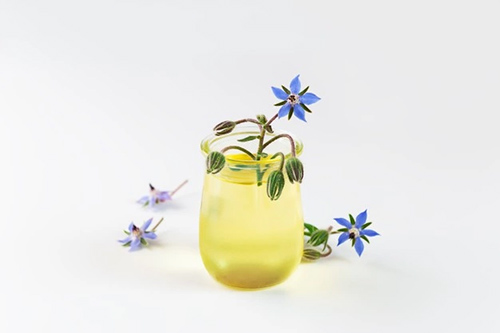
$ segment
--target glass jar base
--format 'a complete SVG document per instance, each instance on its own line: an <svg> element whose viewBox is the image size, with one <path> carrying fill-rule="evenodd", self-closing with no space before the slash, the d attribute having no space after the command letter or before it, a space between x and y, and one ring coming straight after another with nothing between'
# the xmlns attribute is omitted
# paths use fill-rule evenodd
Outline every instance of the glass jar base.
<svg viewBox="0 0 500 333"><path fill-rule="evenodd" d="M255 290L267 288L277 285L285 281L292 272L285 274L281 271L276 271L276 267L271 267L267 268L260 265L250 266L246 265L243 267L227 267L223 269L219 269L215 272L208 270L211 276L220 283L228 287L240 290Z"/></svg>

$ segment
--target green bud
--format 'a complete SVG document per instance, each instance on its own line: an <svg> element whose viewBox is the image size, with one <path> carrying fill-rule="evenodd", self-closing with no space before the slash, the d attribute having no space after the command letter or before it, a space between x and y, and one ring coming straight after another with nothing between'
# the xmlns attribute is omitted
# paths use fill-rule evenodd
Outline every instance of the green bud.
<svg viewBox="0 0 500 333"><path fill-rule="evenodd" d="M267 125L266 127L265 125L265 129L268 133L273 134L274 132L271 125Z"/></svg>
<svg viewBox="0 0 500 333"><path fill-rule="evenodd" d="M215 174L221 171L223 168L225 164L225 157L222 153L215 151L211 151L207 157L206 161L206 165L207 173Z"/></svg>
<svg viewBox="0 0 500 333"><path fill-rule="evenodd" d="M257 120L258 120L260 124L265 125L267 123L267 119L265 115L261 114L259 115L257 115Z"/></svg>
<svg viewBox="0 0 500 333"><path fill-rule="evenodd" d="M236 125L236 123L232 121L223 121L215 126L213 130L216 132L215 135L218 136L230 133L232 132Z"/></svg>
<svg viewBox="0 0 500 333"><path fill-rule="evenodd" d="M324 245L324 247L326 247L329 237L329 231L325 230L317 230L312 233L312 234L310 238L307 242L309 244L313 246L317 246Z"/></svg>
<svg viewBox="0 0 500 333"><path fill-rule="evenodd" d="M321 252L320 252L317 250L310 248L306 249L304 249L302 259L308 261L313 261L317 260L321 258Z"/></svg>
<svg viewBox="0 0 500 333"><path fill-rule="evenodd" d="M272 200L277 200L280 196L284 187L285 183L283 172L279 171L280 170L275 170L269 175L267 183L267 193L268 197Z"/></svg>
<svg viewBox="0 0 500 333"><path fill-rule="evenodd" d="M291 157L293 158L288 159L285 166L288 178L292 184L295 182L301 183L304 175L304 171L302 162L297 158L295 157Z"/></svg>

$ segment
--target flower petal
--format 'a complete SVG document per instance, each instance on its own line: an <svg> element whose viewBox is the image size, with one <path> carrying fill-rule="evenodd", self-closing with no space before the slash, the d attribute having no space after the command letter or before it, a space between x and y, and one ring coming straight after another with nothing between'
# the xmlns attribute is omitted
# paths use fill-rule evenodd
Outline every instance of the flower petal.
<svg viewBox="0 0 500 333"><path fill-rule="evenodd" d="M132 241L130 245L130 251L134 251L140 248L140 238L136 238L133 240Z"/></svg>
<svg viewBox="0 0 500 333"><path fill-rule="evenodd" d="M366 229L364 230L360 230L360 235L362 235L370 237L376 236L380 235L375 231L370 229Z"/></svg>
<svg viewBox="0 0 500 333"><path fill-rule="evenodd" d="M128 228L129 232L132 232L133 226L134 228L134 223L132 222L130 223Z"/></svg>
<svg viewBox="0 0 500 333"><path fill-rule="evenodd" d="M302 96L300 96L300 102L306 105L309 105L315 103L321 99L319 97L312 93L307 93Z"/></svg>
<svg viewBox="0 0 500 333"><path fill-rule="evenodd" d="M163 202L164 201L171 200L171 197L168 191L162 191L158 193L157 196L158 199Z"/></svg>
<svg viewBox="0 0 500 333"><path fill-rule="evenodd" d="M155 239L157 238L157 235L153 232L146 232L148 233L144 233L143 236L144 238Z"/></svg>
<svg viewBox="0 0 500 333"><path fill-rule="evenodd" d="M366 211L360 213L356 218L356 220L355 227L359 229L361 228L364 223L366 223L367 217L367 210L364 210Z"/></svg>
<svg viewBox="0 0 500 333"><path fill-rule="evenodd" d="M121 243L126 243L130 241L131 239L131 238L130 236L127 237L125 239L119 240L117 241Z"/></svg>
<svg viewBox="0 0 500 333"><path fill-rule="evenodd" d="M338 239L338 243L337 246L341 245L343 243L347 240L349 239L349 233L347 232L345 232L341 234Z"/></svg>
<svg viewBox="0 0 500 333"><path fill-rule="evenodd" d="M362 239L359 237L357 237L355 241L355 246L354 244L355 249L358 254L358 256L362 256L360 255L362 254L364 249L364 245Z"/></svg>
<svg viewBox="0 0 500 333"><path fill-rule="evenodd" d="M156 202L156 196L152 195L151 194L149 201L149 206L151 207L155 206Z"/></svg>
<svg viewBox="0 0 500 333"><path fill-rule="evenodd" d="M291 105L288 103L287 103L281 107L278 113L278 117L281 118L288 115L289 110L290 112Z"/></svg>
<svg viewBox="0 0 500 333"><path fill-rule="evenodd" d="M344 218L334 218L335 221L341 225L349 229L353 228L352 227L351 223L346 219Z"/></svg>
<svg viewBox="0 0 500 333"><path fill-rule="evenodd" d="M281 89L280 88L272 87L271 87L274 94L278 99L285 100L288 98L288 94Z"/></svg>
<svg viewBox="0 0 500 333"><path fill-rule="evenodd" d="M142 232L146 231L148 227L149 227L152 222L153 218L148 219L150 220L145 221L142 227L141 228Z"/></svg>
<svg viewBox="0 0 500 333"><path fill-rule="evenodd" d="M146 204L149 200L149 196L145 196L141 197L138 201L137 199L137 203L144 204Z"/></svg>
<svg viewBox="0 0 500 333"><path fill-rule="evenodd" d="M301 84L299 79L299 75L298 75L293 79L292 80L290 84L290 89L291 93L296 94L298 94L299 93L301 88Z"/></svg>
<svg viewBox="0 0 500 333"><path fill-rule="evenodd" d="M300 104L296 104L294 107L294 115L301 120L305 122L307 122L305 118L305 111Z"/></svg>

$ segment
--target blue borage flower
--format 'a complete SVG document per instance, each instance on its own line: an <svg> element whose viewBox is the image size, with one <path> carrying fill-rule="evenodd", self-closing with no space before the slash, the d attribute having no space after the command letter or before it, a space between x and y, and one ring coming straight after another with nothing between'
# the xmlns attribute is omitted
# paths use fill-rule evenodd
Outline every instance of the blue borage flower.
<svg viewBox="0 0 500 333"><path fill-rule="evenodd" d="M305 112L312 112L307 106L320 100L319 97L312 93L306 93L309 87L307 87L301 91L301 83L299 79L299 74L290 82L290 90L281 85L282 89L274 87L271 87L273 92L276 97L283 101L274 105L281 107L278 113L278 117L281 118L287 115L289 120L291 118L292 114L301 120L306 121L305 116Z"/></svg>
<svg viewBox="0 0 500 333"><path fill-rule="evenodd" d="M150 190L150 194L146 196L141 197L137 202L144 206L148 206L153 207L158 204L161 203L172 200L173 195L185 185L187 184L188 180L185 180L176 188L172 191L162 191L158 190L153 186L149 183Z"/></svg>
<svg viewBox="0 0 500 333"><path fill-rule="evenodd" d="M154 207L156 204L171 200L172 199L171 195L169 191L160 191L156 189L150 183L149 185L150 189L150 193L148 196L144 196L140 198L137 202L145 206L149 206Z"/></svg>
<svg viewBox="0 0 500 333"><path fill-rule="evenodd" d="M350 221L344 218L334 218L335 221L344 227L336 231L342 232L339 237L337 247L349 239L351 239L356 251L359 256L363 253L364 247L363 240L369 243L369 241L367 237L371 237L379 235L375 230L365 229L372 223L370 222L367 223L367 210L366 210L358 215L354 221L353 215L349 215Z"/></svg>
<svg viewBox="0 0 500 333"><path fill-rule="evenodd" d="M147 230L152 222L153 218L151 218L144 222L143 226L139 229L132 221L128 227L128 231L124 230L124 231L128 236L124 239L118 241L124 245L122 246L130 246L130 251L134 251L138 249L143 245L148 245L146 239L156 239L157 237L155 230L160 224L163 220L163 218L157 223L153 229L149 231Z"/></svg>

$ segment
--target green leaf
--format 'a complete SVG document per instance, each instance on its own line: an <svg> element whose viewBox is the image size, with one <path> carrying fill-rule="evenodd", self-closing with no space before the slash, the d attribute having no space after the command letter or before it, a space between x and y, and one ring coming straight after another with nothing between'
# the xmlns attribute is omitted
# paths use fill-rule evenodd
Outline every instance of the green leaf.
<svg viewBox="0 0 500 333"><path fill-rule="evenodd" d="M354 217L350 214L349 215L350 221L352 225L355 225L355 221Z"/></svg>
<svg viewBox="0 0 500 333"><path fill-rule="evenodd" d="M122 246L130 246L131 242L132 241L128 241L128 242L123 244Z"/></svg>
<svg viewBox="0 0 500 333"><path fill-rule="evenodd" d="M236 141L242 142L246 142L254 140L260 138L260 136L248 136L246 137L238 140Z"/></svg>
<svg viewBox="0 0 500 333"><path fill-rule="evenodd" d="M304 227L307 232L305 231L304 233L306 236L310 236L314 231L318 230L318 228L311 224L305 223L304 221Z"/></svg>
<svg viewBox="0 0 500 333"><path fill-rule="evenodd" d="M261 158L265 158L268 157L268 154L264 152L260 152L262 153L257 154L257 157Z"/></svg>
<svg viewBox="0 0 500 333"><path fill-rule="evenodd" d="M350 230L347 228L341 228L336 231L344 232L348 232Z"/></svg>
<svg viewBox="0 0 500 333"><path fill-rule="evenodd" d="M355 243L355 237L354 239L353 237L351 246L354 247Z"/></svg>
<svg viewBox="0 0 500 333"><path fill-rule="evenodd" d="M288 115L288 120L290 120L293 114L294 110L294 109L292 106L291 108Z"/></svg>
<svg viewBox="0 0 500 333"><path fill-rule="evenodd" d="M286 102L288 101L284 100L278 103L274 104L274 106L281 106L285 104L286 104Z"/></svg>
<svg viewBox="0 0 500 333"><path fill-rule="evenodd" d="M148 245L148 243L145 239L141 237L141 241L140 239L142 245L148 246L146 245Z"/></svg>
<svg viewBox="0 0 500 333"><path fill-rule="evenodd" d="M305 104L301 103L300 104L306 112L312 113L312 112Z"/></svg>
<svg viewBox="0 0 500 333"><path fill-rule="evenodd" d="M282 85L283 86L281 86L284 91L288 94L290 94L291 93L289 89Z"/></svg>
<svg viewBox="0 0 500 333"><path fill-rule="evenodd" d="M300 96L304 95L308 90L309 88L309 86L308 86L300 92L299 93Z"/></svg>
<svg viewBox="0 0 500 333"><path fill-rule="evenodd" d="M368 222L364 224L361 228L363 231L365 229L372 224L372 222Z"/></svg>
<svg viewBox="0 0 500 333"><path fill-rule="evenodd" d="M359 236L368 243L370 243L369 239L365 236L363 235Z"/></svg>
<svg viewBox="0 0 500 333"><path fill-rule="evenodd" d="M123 230L125 234L130 235L130 232L125 230Z"/></svg>

